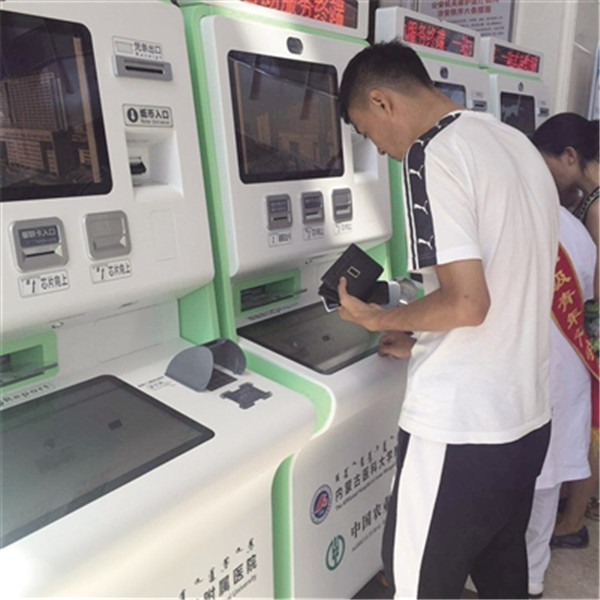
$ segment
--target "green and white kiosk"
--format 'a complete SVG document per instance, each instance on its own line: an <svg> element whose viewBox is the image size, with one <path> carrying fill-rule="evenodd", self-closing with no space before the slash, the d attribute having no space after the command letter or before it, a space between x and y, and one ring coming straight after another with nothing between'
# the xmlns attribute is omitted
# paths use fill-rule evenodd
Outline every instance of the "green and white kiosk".
<svg viewBox="0 0 600 600"><path fill-rule="evenodd" d="M517 128L527 135L531 135L550 115L550 90L543 80L543 71L544 61L543 54L503 40L491 37L482 38L480 64L489 77L490 82L491 100L490 112L504 122Z"/></svg>
<svg viewBox="0 0 600 600"><path fill-rule="evenodd" d="M0 424L1 431L0 592L1 597L269 597L273 596L271 484L278 465L308 442L314 428L315 412L309 399L247 369L243 354L234 342L220 337L213 283L214 271L197 136L182 15L177 7L163 2L67 2L6 0L0 4L0 173L2 313Z"/></svg>
<svg viewBox="0 0 600 600"><path fill-rule="evenodd" d="M392 236L387 164L372 145L341 122L337 101L338 85L347 62L366 44L368 2L335 2L344 14L339 25L239 1L183 4L213 234L222 327L229 337L237 336L252 369L311 398L319 418L312 440L279 468L273 489L276 597L351 598L381 567L380 547L386 508L394 471L398 415L405 384L405 362L376 356L377 337L325 310L317 292L322 274L351 242L362 245L385 267L385 276L391 276L388 240Z"/></svg>

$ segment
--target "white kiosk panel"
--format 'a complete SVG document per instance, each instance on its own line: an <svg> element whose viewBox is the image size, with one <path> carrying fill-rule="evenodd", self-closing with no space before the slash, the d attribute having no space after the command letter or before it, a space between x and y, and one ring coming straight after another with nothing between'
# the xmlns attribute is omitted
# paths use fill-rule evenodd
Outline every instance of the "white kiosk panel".
<svg viewBox="0 0 600 600"><path fill-rule="evenodd" d="M482 38L481 55L481 63L489 72L491 95L491 112L504 122L515 127L529 135L550 116L550 94L548 86L542 80L544 62L543 55L505 41L490 37Z"/></svg>
<svg viewBox="0 0 600 600"><path fill-rule="evenodd" d="M352 132L350 127L341 123L336 100L337 84L347 62L357 51L356 44L323 37L296 32L213 16L202 20L201 29L207 55L215 58L207 63L211 111L214 115L223 211L229 242L230 276L259 272L344 248L351 242L381 241L391 235L386 162L378 158L375 147ZM306 125L297 131L298 123Z"/></svg>
<svg viewBox="0 0 600 600"><path fill-rule="evenodd" d="M4 337L50 327L53 322L76 322L151 302L179 297L211 280L214 274L205 204L183 191L202 184L195 133L181 120L193 112L193 100L186 63L187 58L178 36L183 36L183 26L175 21L168 37L161 22L148 23L137 35L135 23L146 4L133 2L129 6L131 18L115 19L110 10L90 10L90 4L55 2L2 2L2 84L0 94L3 110L0 123L2 255L12 258L12 268L2 268L3 309L0 314L0 326Z"/></svg>

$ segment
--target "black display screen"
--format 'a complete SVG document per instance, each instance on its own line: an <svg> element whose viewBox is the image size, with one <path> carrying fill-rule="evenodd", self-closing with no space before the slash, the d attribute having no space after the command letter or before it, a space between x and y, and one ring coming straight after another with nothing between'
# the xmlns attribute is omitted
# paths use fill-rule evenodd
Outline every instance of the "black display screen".
<svg viewBox="0 0 600 600"><path fill-rule="evenodd" d="M355 324L343 320L334 312L327 312L324 308L321 302L243 327L238 330L239 335L322 374L331 374L377 351L380 334L370 332Z"/></svg>
<svg viewBox="0 0 600 600"><path fill-rule="evenodd" d="M6 201L102 194L109 193L112 183L91 39L88 29L80 24L2 10L0 22L0 200Z"/></svg>
<svg viewBox="0 0 600 600"><path fill-rule="evenodd" d="M466 88L462 85L449 83L447 82L435 81L434 83L435 87L441 91L442 93L455 102L465 107L467 106Z"/></svg>
<svg viewBox="0 0 600 600"><path fill-rule="evenodd" d="M501 119L504 122L518 129L527 135L533 134L535 130L535 101L534 97L525 95L506 92L501 92L500 97Z"/></svg>
<svg viewBox="0 0 600 600"><path fill-rule="evenodd" d="M211 430L168 407L141 391L112 376L100 376L28 402L0 411L2 486L2 509L0 513L0 546L5 546L74 511L212 438L214 434Z"/></svg>
<svg viewBox="0 0 600 600"><path fill-rule="evenodd" d="M341 136L341 123L337 98L337 73L335 67L232 50L228 56L229 71L235 126L237 152L240 178L245 183L267 182L341 176L344 171Z"/></svg>

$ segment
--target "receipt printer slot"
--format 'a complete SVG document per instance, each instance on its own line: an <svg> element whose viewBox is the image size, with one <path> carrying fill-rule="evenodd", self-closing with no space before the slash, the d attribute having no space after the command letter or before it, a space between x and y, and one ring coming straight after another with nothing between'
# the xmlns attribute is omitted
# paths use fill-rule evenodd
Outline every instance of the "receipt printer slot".
<svg viewBox="0 0 600 600"><path fill-rule="evenodd" d="M114 57L115 73L116 76L121 76L168 81L172 81L172 71L171 64L167 62L162 62L117 55Z"/></svg>

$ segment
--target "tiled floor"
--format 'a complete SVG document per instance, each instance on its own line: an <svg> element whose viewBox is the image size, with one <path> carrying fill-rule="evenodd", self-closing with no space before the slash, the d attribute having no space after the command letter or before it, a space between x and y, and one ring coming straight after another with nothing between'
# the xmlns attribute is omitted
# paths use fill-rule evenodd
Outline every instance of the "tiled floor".
<svg viewBox="0 0 600 600"><path fill-rule="evenodd" d="M597 521L587 520L586 522L590 535L590 545L585 549L553 549L550 565L546 575L544 599L599 599L599 525Z"/></svg>
<svg viewBox="0 0 600 600"><path fill-rule="evenodd" d="M545 588L543 596L544 600L557 599L578 599L593 600L599 598L599 525L597 521L587 520L586 524L589 530L590 538L590 545L585 549L553 549L550 566L546 574ZM392 598L389 589L382 586L375 577L353 598L370 600ZM468 584L461 598L478 598L471 585Z"/></svg>

